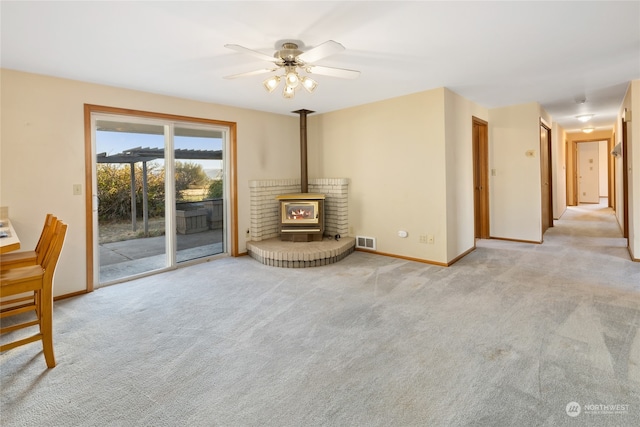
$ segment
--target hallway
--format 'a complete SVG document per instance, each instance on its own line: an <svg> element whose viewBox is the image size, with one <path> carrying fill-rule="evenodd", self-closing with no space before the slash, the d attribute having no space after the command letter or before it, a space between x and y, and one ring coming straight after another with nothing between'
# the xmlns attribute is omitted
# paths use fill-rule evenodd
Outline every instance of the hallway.
<svg viewBox="0 0 640 427"><path fill-rule="evenodd" d="M627 240L622 237L622 233L611 208L607 207L606 199L601 199L600 204L583 204L576 206L569 206L560 219L554 221L554 227L548 229L544 236L544 242L539 245L498 240L477 240L477 251L492 250L488 254L492 259L502 253L507 258L525 265L533 266L541 274L538 280L563 278L574 284L593 284L640 292L640 263L632 262L627 247Z"/></svg>

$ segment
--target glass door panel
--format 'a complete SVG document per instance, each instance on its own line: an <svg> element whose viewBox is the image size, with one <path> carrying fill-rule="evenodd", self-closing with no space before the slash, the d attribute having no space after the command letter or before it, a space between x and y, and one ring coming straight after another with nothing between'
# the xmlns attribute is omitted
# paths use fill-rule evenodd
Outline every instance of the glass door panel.
<svg viewBox="0 0 640 427"><path fill-rule="evenodd" d="M176 263L184 262L219 254L225 252L224 236L226 235L224 216L225 209L223 185L224 169L223 149L225 138L225 131L209 127L200 127L195 125L177 124L174 127L174 163L176 214L175 218L176 248Z"/></svg>
<svg viewBox="0 0 640 427"><path fill-rule="evenodd" d="M126 118L99 118L95 122L97 197L97 211L99 263L99 285L120 281L125 278L142 274L167 267L165 232L165 193L164 126L150 123L130 121Z"/></svg>

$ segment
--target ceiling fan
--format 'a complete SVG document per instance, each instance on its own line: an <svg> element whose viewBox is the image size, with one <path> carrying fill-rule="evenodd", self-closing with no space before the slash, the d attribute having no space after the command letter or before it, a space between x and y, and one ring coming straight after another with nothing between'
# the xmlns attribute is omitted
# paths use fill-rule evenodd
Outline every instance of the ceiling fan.
<svg viewBox="0 0 640 427"><path fill-rule="evenodd" d="M318 84L311 77L299 74L299 70L309 74L313 74L352 79L358 77L361 72L353 70L315 65L316 61L344 50L344 46L334 40L329 40L305 52L299 49L298 44L294 42L284 42L281 49L276 51L272 56L235 44L226 44L225 47L242 53L249 54L260 59L274 63L270 67L224 77L228 79L250 76L283 70L284 74L271 76L262 83L267 91L272 92L278 87L281 80L285 81L283 96L287 98L293 98L296 90L301 86L311 93L315 90Z"/></svg>

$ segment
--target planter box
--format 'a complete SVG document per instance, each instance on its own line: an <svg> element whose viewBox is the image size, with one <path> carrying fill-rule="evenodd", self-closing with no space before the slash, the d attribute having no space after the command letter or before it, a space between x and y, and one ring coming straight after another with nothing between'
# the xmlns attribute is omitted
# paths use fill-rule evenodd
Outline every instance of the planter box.
<svg viewBox="0 0 640 427"><path fill-rule="evenodd" d="M201 232L208 230L207 219L207 209L203 208L197 208L199 209L181 210L176 210L176 226L178 234L189 234Z"/></svg>

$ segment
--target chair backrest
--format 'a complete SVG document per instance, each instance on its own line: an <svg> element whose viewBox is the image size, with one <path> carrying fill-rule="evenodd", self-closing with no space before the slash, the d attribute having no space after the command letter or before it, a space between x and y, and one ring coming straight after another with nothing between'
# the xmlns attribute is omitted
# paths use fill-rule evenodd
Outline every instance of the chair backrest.
<svg viewBox="0 0 640 427"><path fill-rule="evenodd" d="M38 242L35 249L36 255L36 264L42 265L46 252L54 233L56 225L58 221L56 217L51 214L47 214L42 232Z"/></svg>
<svg viewBox="0 0 640 427"><path fill-rule="evenodd" d="M43 239L47 231L51 224L52 219L54 218L53 214L49 213L46 216L44 224L43 229L39 238L39 240L35 248L36 252L43 248L43 243L44 245Z"/></svg>
<svg viewBox="0 0 640 427"><path fill-rule="evenodd" d="M44 261L40 264L44 270L44 274L47 279L44 281L51 283L63 245L65 238L68 225L58 220L55 225L55 228L52 234L51 241L44 257Z"/></svg>

